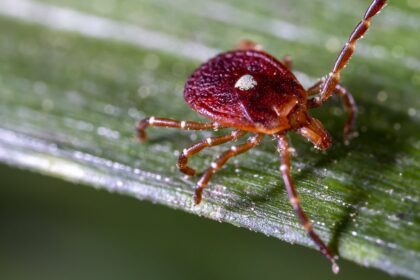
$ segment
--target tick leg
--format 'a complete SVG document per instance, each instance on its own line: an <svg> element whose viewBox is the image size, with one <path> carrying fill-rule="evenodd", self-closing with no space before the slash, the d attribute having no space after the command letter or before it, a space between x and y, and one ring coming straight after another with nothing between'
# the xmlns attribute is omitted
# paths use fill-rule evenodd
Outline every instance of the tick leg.
<svg viewBox="0 0 420 280"><path fill-rule="evenodd" d="M293 61L290 55L287 55L283 57L282 63L290 70L292 70Z"/></svg>
<svg viewBox="0 0 420 280"><path fill-rule="evenodd" d="M325 81L325 79L319 79L316 83L307 89L308 96L311 96L319 93L321 89L322 85ZM318 106L316 105L318 104L312 104L308 106L310 107L310 108ZM311 99L307 101L310 103L312 99ZM312 103L314 103L313 101ZM312 107L310 106L312 105Z"/></svg>
<svg viewBox="0 0 420 280"><path fill-rule="evenodd" d="M191 121L180 121L164 118L150 117L142 120L138 122L137 127L137 134L140 141L144 141L147 139L147 135L145 129L149 126L167 127L188 130L216 130L223 127L216 122L208 123L203 123Z"/></svg>
<svg viewBox="0 0 420 280"><path fill-rule="evenodd" d="M328 149L331 144L331 139L329 134L320 121L314 118L310 117L308 119L308 123L304 126L296 130L297 133L301 135L314 144L315 147L319 149L324 150Z"/></svg>
<svg viewBox="0 0 420 280"><path fill-rule="evenodd" d="M230 141L235 141L245 135L246 133L245 131L235 130L229 135L224 135L224 136L208 138L197 143L196 143L189 147L183 150L179 157L177 165L180 171L190 176L195 175L195 170L188 166L188 159L199 152L205 148L223 144Z"/></svg>
<svg viewBox="0 0 420 280"><path fill-rule="evenodd" d="M236 49L239 50L251 50L262 51L264 50L262 46L262 45L259 44L251 40L247 39L243 39L236 45ZM283 58L282 62L290 71L292 68L292 60L291 56L287 55Z"/></svg>
<svg viewBox="0 0 420 280"><path fill-rule="evenodd" d="M338 265L337 265L335 256L333 255L331 251L315 232L313 226L311 222L303 210L300 203L300 199L293 182L290 171L291 167L289 145L287 137L285 134L276 134L278 152L280 153L280 157L281 163L280 169L290 202L292 205L300 222L303 226L305 230L313 241L318 247L321 252L331 261L332 265L332 269L334 273L338 273L339 269Z"/></svg>
<svg viewBox="0 0 420 280"><path fill-rule="evenodd" d="M215 162L211 163L211 167L207 169L198 182L196 186L195 191L194 201L196 205L200 203L202 199L202 193L204 189L207 185L211 178L214 173L218 170L231 158L237 155L245 152L251 149L260 143L263 137L263 134L257 134L252 137L245 143L237 146L233 146L227 151L222 154Z"/></svg>
<svg viewBox="0 0 420 280"><path fill-rule="evenodd" d="M385 0L373 0L364 15L362 19L355 28L351 34L336 60L335 64L332 70L326 78L325 82L322 87L320 94L314 100L314 102L321 104L327 100L332 94L338 84L340 80L340 71L344 68L354 52L356 47L356 42L365 34L369 27L371 23L371 19L384 7L387 1Z"/></svg>
<svg viewBox="0 0 420 280"><path fill-rule="evenodd" d="M236 46L236 49L239 50L251 50L262 51L263 49L262 45L259 44L251 40L246 39L242 39Z"/></svg>
<svg viewBox="0 0 420 280"><path fill-rule="evenodd" d="M342 99L344 108L346 111L348 115L344 128L343 132L345 140L349 140L351 137L351 135L355 128L356 124L357 106L355 101L351 93L345 88L338 84L336 87L336 92Z"/></svg>
<svg viewBox="0 0 420 280"><path fill-rule="evenodd" d="M344 108L348 115L344 128L343 133L345 140L349 140L353 131L354 131L356 124L357 106L353 96L348 90L341 85L337 84L334 91L337 95L341 97ZM324 81L322 78L307 90L308 95L313 95L318 93L321 88ZM314 108L318 107L322 104L316 102L315 99L308 99L308 108Z"/></svg>

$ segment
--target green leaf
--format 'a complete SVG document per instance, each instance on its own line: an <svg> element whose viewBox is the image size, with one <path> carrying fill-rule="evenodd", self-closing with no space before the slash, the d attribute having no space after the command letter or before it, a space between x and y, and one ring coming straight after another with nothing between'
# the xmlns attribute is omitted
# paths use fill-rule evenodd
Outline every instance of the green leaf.
<svg viewBox="0 0 420 280"><path fill-rule="evenodd" d="M267 137L262 145L232 161L215 175L204 195L204 200L197 208L192 205L193 188L197 178L188 179L177 171L175 164L177 156L182 149L195 141L210 136L210 132L184 132L168 129L149 129L150 141L140 145L135 138L135 121L150 115L182 119L201 119L183 102L182 93L184 81L198 64L221 50L231 49L242 37L260 42L274 56L292 55L297 75L306 87L329 72L336 56L346 38L365 10L369 1L296 1L276 0L254 1L171 1L167 0L147 1L1 0L0 5L0 160L6 163L154 202L246 228L293 243L314 247L298 222L288 201L279 172L279 160L272 141ZM418 31L420 27L420 10L415 1L394 1L374 20L367 38L363 40L349 66L344 70L342 83L353 93L359 105L359 136L348 145L343 145L341 133L345 116L336 99L313 112L328 128L334 139L334 146L325 153L317 151L301 138L291 135L297 153L293 160L293 173L304 208L322 239L328 241L342 258L412 278L420 276L420 173L419 110L420 64L418 42ZM201 171L227 147L217 147L203 151L190 162Z"/></svg>

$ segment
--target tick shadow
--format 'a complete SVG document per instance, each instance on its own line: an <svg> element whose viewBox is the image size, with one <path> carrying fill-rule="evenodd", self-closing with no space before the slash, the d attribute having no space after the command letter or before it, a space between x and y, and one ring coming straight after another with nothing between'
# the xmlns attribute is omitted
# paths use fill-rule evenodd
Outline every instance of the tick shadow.
<svg viewBox="0 0 420 280"><path fill-rule="evenodd" d="M295 182L309 180L314 177L314 169L321 169L334 170L334 166L338 165L343 168L339 163L348 159L349 153L358 158L350 158L353 162L364 160L363 166L377 166L379 161L382 165L391 166L397 165L396 155L402 153L410 148L409 138L419 129L419 125L410 119L408 115L391 110L379 104L366 102L358 104L362 111L359 115L358 124L359 135L347 146L340 142L343 123L338 119L325 124L327 128L331 133L334 140L333 147L324 154L319 153L314 155L317 159L309 166L303 168L300 173L294 175ZM337 250L342 233L346 232L354 217L358 215L359 208L366 202L370 191L359 187L364 170L358 170L356 166L345 165L343 172L351 174L345 184L349 189L347 197L340 197L349 207L344 208L340 219L332 230L332 237L329 243L333 251ZM277 198L285 195L283 181L279 177L278 187L268 188L264 191L254 195L243 194L244 199L239 202L231 204L230 208L244 208L262 204L270 204L273 198ZM332 119L326 113L317 116L320 120ZM311 151L304 151L304 154L309 155Z"/></svg>

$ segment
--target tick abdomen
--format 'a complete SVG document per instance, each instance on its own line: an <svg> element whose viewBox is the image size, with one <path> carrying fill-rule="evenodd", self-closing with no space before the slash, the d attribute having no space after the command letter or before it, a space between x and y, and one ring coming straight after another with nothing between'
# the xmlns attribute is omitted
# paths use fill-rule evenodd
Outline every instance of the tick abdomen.
<svg viewBox="0 0 420 280"><path fill-rule="evenodd" d="M250 50L237 50L220 54L200 66L191 76L186 83L184 94L186 102L195 110L207 117L224 125L250 131L270 134L290 128L285 118L297 104L306 106L307 93L293 74L279 61L270 55L262 51Z"/></svg>

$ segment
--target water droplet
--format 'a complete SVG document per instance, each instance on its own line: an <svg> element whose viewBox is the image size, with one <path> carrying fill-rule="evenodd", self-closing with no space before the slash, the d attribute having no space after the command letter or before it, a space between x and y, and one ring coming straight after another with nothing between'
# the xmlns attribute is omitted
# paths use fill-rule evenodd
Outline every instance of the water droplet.
<svg viewBox="0 0 420 280"><path fill-rule="evenodd" d="M104 107L104 112L107 114L111 115L115 115L118 109L118 108L110 104L106 104Z"/></svg>
<svg viewBox="0 0 420 280"><path fill-rule="evenodd" d="M97 134L101 136L103 136L107 138L114 139L119 139L120 137L120 133L117 131L110 129L106 127L98 127L97 130Z"/></svg>
<svg viewBox="0 0 420 280"><path fill-rule="evenodd" d="M329 38L328 38L325 44L326 49L330 52L335 53L341 48L341 41L336 37L331 37Z"/></svg>
<svg viewBox="0 0 420 280"><path fill-rule="evenodd" d="M408 111L408 115L411 117L415 117L416 113L416 109L412 108L409 108Z"/></svg>
<svg viewBox="0 0 420 280"><path fill-rule="evenodd" d="M388 94L384 91L380 91L377 95L377 100L380 102L385 102L387 100L388 96Z"/></svg>
<svg viewBox="0 0 420 280"><path fill-rule="evenodd" d="M332 270L334 274L338 274L339 272L339 266L334 262L332 266Z"/></svg>

